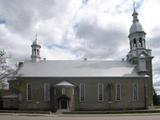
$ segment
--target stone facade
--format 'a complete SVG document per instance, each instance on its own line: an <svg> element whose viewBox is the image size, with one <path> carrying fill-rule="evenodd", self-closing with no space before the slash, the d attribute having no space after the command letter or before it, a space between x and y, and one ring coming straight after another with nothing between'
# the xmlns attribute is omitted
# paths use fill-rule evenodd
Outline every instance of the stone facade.
<svg viewBox="0 0 160 120"><path fill-rule="evenodd" d="M55 110L61 109L61 105L60 100L64 98L67 102L66 110L67 109L71 110L69 111L78 110L107 110L128 109L139 109L146 108L152 103L152 99L149 98L148 95L147 81L148 78L142 78L144 77L140 78L42 78L26 78L22 80L20 80L16 81L25 86L26 86L21 92L19 102L19 109L33 109L50 110L57 111ZM49 82L50 86L50 100L45 102L44 97L44 84ZM85 84L85 100L81 102L80 99L80 86L81 82ZM98 83L102 83L104 87L103 88L103 100L101 101L98 100ZM27 83L31 83L32 88L31 97L32 95L31 100L27 100ZM116 86L118 83L121 87L120 98L120 100L116 100ZM71 83L76 86L63 86L57 87L56 84L64 81L65 80L69 83ZM133 85L137 83L137 99L133 99ZM108 98L109 92L107 88L108 85L111 85L111 98ZM64 93L62 93L62 89L66 89Z"/></svg>

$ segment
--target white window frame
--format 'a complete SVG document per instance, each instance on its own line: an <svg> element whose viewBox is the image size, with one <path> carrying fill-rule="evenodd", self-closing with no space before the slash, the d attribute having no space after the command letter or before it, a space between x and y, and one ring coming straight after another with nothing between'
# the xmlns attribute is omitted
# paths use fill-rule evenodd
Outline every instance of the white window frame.
<svg viewBox="0 0 160 120"><path fill-rule="evenodd" d="M44 95L44 101L50 101L50 84L48 83L44 83L44 89L43 94L44 92L43 97ZM48 94L48 95L47 96L47 94Z"/></svg>
<svg viewBox="0 0 160 120"><path fill-rule="evenodd" d="M27 83L26 90L26 97L27 101L31 101L32 99L32 87L31 83ZM28 89L29 86L30 84L30 90L31 94L30 92L31 98L29 100L29 89L28 91L29 87Z"/></svg>
<svg viewBox="0 0 160 120"><path fill-rule="evenodd" d="M105 101L104 100L104 87L103 83L98 83L98 88L97 86L98 90L97 88L98 94L97 98L99 102ZM102 100L100 100L100 95L99 97L100 93L100 84L102 87L102 92L101 90L102 94L101 92L102 96Z"/></svg>
<svg viewBox="0 0 160 120"><path fill-rule="evenodd" d="M84 83L80 83L80 87L78 88L80 88L79 93L79 100L80 102L84 102L85 101L85 84ZM83 92L84 90L84 95L83 93L84 97L83 95L84 99L84 100L80 99L82 98L82 92L81 94L82 90L82 84L84 89Z"/></svg>
<svg viewBox="0 0 160 120"><path fill-rule="evenodd" d="M66 88L62 88L62 95L65 95L66 93Z"/></svg>
<svg viewBox="0 0 160 120"><path fill-rule="evenodd" d="M132 95L133 101L137 101L139 98L139 96L138 91L139 93L138 87L138 83L133 83L132 88ZM135 84L136 86L136 94L134 90L135 88ZM136 100L135 97L135 93L136 95Z"/></svg>
<svg viewBox="0 0 160 120"><path fill-rule="evenodd" d="M116 84L115 89L115 94L116 92L115 97L116 102L117 101L121 101L122 97L121 99L121 94L122 90L121 92L122 87L121 89L121 84L117 83L119 84ZM120 99L116 99L118 98L118 89L117 91L119 85L120 87L120 91L119 89L120 93L119 91L120 94L119 95Z"/></svg>

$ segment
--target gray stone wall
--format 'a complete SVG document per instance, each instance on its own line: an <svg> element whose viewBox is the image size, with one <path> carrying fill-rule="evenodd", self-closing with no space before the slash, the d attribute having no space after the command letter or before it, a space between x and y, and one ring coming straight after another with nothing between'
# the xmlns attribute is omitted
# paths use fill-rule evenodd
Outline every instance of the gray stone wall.
<svg viewBox="0 0 160 120"><path fill-rule="evenodd" d="M54 99L50 99L52 100L47 102L43 100L43 87L44 83L49 83L51 87L55 89L55 85L60 82L65 81L67 81L75 85L74 91L74 95L68 95L71 97L70 106L70 110L105 110L126 109L136 109L145 108L146 106L146 96L147 92L145 92L145 88L146 78L103 78L99 77L101 78L20 78L22 79L18 82L24 82L20 84L24 86L24 89L21 90L21 97L19 107L21 109L57 109L56 104L57 104L56 100L52 101ZM84 83L85 85L85 101L80 103L79 98L79 87L80 83ZM103 83L104 87L104 97L103 101L98 101L98 83ZM27 101L26 96L26 87L25 87L27 83L31 83L32 85L32 99L31 101ZM121 85L121 100L117 101L115 98L116 90L115 92L115 87L116 83ZM133 99L133 86L132 88L133 83L137 83L138 85L138 98L135 102ZM111 91L111 99L109 102L108 97L107 85L112 84ZM50 94L51 98L55 98L53 90Z"/></svg>

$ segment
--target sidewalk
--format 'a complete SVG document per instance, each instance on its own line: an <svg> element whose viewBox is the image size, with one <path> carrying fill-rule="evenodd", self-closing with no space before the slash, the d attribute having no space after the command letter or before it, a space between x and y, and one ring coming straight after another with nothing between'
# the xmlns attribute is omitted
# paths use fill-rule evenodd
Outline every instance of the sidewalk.
<svg viewBox="0 0 160 120"><path fill-rule="evenodd" d="M0 110L0 115L16 115L29 116L48 116L52 114L52 112L50 111L36 111L30 110L26 111L22 110Z"/></svg>
<svg viewBox="0 0 160 120"><path fill-rule="evenodd" d="M155 108L157 109L151 109L137 110L123 110L109 111L78 111L66 112L62 112L65 114L125 114L140 113L160 113L160 108Z"/></svg>
<svg viewBox="0 0 160 120"><path fill-rule="evenodd" d="M33 116L43 116L58 115L69 115L74 114L72 115L81 114L132 114L147 113L160 113L160 108L155 108L157 109L152 109L136 110L127 110L111 111L80 111L64 112L58 112L54 113L50 111L40 111L26 110L28 111L22 110L0 110L0 115L9 115L7 114L13 115L11 114L18 115Z"/></svg>

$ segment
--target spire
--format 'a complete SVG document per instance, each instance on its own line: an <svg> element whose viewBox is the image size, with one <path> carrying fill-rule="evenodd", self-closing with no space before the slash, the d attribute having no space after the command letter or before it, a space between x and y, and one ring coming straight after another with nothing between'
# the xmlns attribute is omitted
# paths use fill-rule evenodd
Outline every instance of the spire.
<svg viewBox="0 0 160 120"><path fill-rule="evenodd" d="M136 4L135 0L133 0L133 8L135 12L135 8Z"/></svg>
<svg viewBox="0 0 160 120"><path fill-rule="evenodd" d="M37 37L38 39L37 34L36 32L35 39L33 42L33 45L38 45L38 41Z"/></svg>
<svg viewBox="0 0 160 120"><path fill-rule="evenodd" d="M142 26L139 21L138 16L138 14L136 10L136 4L134 0L133 7L133 15L132 13L133 18L132 22L133 22L130 28L129 38L130 36L130 35L134 33L141 32L145 33Z"/></svg>
<svg viewBox="0 0 160 120"><path fill-rule="evenodd" d="M133 15L132 13L133 19L133 23L135 23L139 21L138 18L138 14L136 10L136 3L137 2L133 1Z"/></svg>
<svg viewBox="0 0 160 120"><path fill-rule="evenodd" d="M41 57L40 56L40 49L41 47L39 43L38 44L37 33L35 36L35 40L33 42L31 46L32 48L32 52L31 59L34 61L39 61Z"/></svg>

